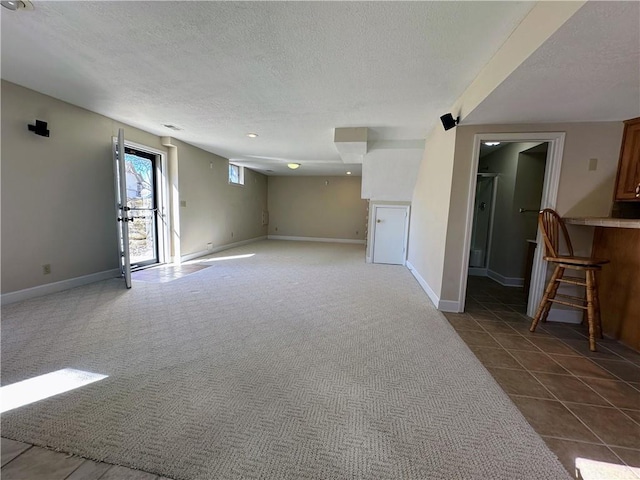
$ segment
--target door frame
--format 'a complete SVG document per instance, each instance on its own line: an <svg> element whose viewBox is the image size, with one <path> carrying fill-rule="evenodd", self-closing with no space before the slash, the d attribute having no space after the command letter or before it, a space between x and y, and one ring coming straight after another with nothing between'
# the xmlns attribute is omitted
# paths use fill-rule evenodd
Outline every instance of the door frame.
<svg viewBox="0 0 640 480"><path fill-rule="evenodd" d="M469 178L468 196L464 240L463 260L460 273L460 283L458 303L460 312L464 311L466 297L471 236L476 188L476 178L479 162L480 146L483 141L498 141L508 143L533 142L547 142L549 146L547 154L543 187L540 209L556 207L566 133L560 132L512 133L480 133L474 135L474 140ZM529 298L526 315L533 316L543 293L546 281L546 263L543 259L543 248L536 248L533 264ZM537 245L543 245L539 230L536 235Z"/></svg>
<svg viewBox="0 0 640 480"><path fill-rule="evenodd" d="M371 262L375 264L375 254L376 228L377 208L390 208L405 210L404 234L403 243L403 260L401 265L406 265L407 258L409 221L410 213L410 205L385 204L381 203L376 203L373 207L373 213L371 222L372 226L371 258Z"/></svg>
<svg viewBox="0 0 640 480"><path fill-rule="evenodd" d="M156 184L157 222L158 263L170 263L170 215L168 197L169 191L168 164L167 153L158 149L124 139L124 147L127 147L156 155L157 157L155 174L157 179ZM117 137L112 137L114 149L117 144Z"/></svg>

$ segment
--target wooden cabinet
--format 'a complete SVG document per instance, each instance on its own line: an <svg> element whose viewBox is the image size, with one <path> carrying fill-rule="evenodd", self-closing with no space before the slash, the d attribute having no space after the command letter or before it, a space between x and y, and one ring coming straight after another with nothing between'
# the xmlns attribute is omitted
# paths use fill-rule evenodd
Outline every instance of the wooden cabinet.
<svg viewBox="0 0 640 480"><path fill-rule="evenodd" d="M640 351L640 280L637 275L640 270L640 229L622 228L596 227L594 237L592 255L597 258L606 258L610 260L610 264L604 265L598 277L598 283L602 326L605 334L620 341L635 350Z"/></svg>
<svg viewBox="0 0 640 480"><path fill-rule="evenodd" d="M625 125L622 143L616 183L615 196L615 201L640 201L640 117L634 119L625 121Z"/></svg>

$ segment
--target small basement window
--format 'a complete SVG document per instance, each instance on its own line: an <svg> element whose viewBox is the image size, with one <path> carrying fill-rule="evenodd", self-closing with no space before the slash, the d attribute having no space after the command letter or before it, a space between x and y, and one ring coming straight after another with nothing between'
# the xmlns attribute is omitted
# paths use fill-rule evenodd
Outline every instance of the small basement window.
<svg viewBox="0 0 640 480"><path fill-rule="evenodd" d="M244 167L230 163L229 164L229 184L244 185Z"/></svg>

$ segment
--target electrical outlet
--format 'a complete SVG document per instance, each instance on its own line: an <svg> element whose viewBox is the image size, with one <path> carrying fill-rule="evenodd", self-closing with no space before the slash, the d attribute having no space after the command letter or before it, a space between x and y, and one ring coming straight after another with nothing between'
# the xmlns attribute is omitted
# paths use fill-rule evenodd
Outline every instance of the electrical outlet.
<svg viewBox="0 0 640 480"><path fill-rule="evenodd" d="M42 267L43 275L47 275L51 274L51 265L49 264L43 264Z"/></svg>
<svg viewBox="0 0 640 480"><path fill-rule="evenodd" d="M233 239L234 234L235 233L231 232L231 236Z"/></svg>
<svg viewBox="0 0 640 480"><path fill-rule="evenodd" d="M275 227L275 231L277 232L278 231L278 227Z"/></svg>
<svg viewBox="0 0 640 480"><path fill-rule="evenodd" d="M589 160L588 169L589 171L593 171L597 170L597 166L598 160L597 158L592 158L590 159Z"/></svg>
<svg viewBox="0 0 640 480"><path fill-rule="evenodd" d="M207 251L211 251L213 248L213 244L211 243L207 243Z"/></svg>
<svg viewBox="0 0 640 480"><path fill-rule="evenodd" d="M187 201L185 200L180 200L180 207L187 207Z"/></svg>
<svg viewBox="0 0 640 480"><path fill-rule="evenodd" d="M356 235L359 235L359 231L356 231Z"/></svg>

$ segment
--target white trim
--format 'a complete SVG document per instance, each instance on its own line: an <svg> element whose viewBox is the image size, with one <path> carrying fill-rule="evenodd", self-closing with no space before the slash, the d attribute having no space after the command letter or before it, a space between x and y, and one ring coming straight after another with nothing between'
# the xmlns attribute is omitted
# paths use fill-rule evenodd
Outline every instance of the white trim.
<svg viewBox="0 0 640 480"><path fill-rule="evenodd" d="M435 293L421 275L417 271L408 259L406 262L406 266L410 271L421 287L427 295L433 304L438 310L448 312L461 312L459 302L453 301L441 300Z"/></svg>
<svg viewBox="0 0 640 480"><path fill-rule="evenodd" d="M455 301L441 300L438 305L438 310L445 312L457 313L463 311L461 310L460 309L459 302Z"/></svg>
<svg viewBox="0 0 640 480"><path fill-rule="evenodd" d="M0 297L0 303L4 305L55 293L66 290L108 279L117 278L121 276L120 269L114 269L87 275L60 281L3 294Z"/></svg>
<svg viewBox="0 0 640 480"><path fill-rule="evenodd" d="M463 259L460 272L460 285L458 302L462 310L464 310L467 285L469 256L476 186L476 179L479 161L480 145L482 141L521 142L549 142L540 209L549 208L555 208L557 198L565 138L566 134L561 132L517 133L511 132L509 133L481 133L475 135L471 163L471 169L469 173L466 224L464 236ZM534 316L537 305L543 293L546 275L546 264L543 260L542 249L536 249L533 264L528 307L526 312L530 316ZM539 231L537 237L537 243L542 244Z"/></svg>
<svg viewBox="0 0 640 480"><path fill-rule="evenodd" d="M261 236L245 240L223 245L215 247L210 250L204 250L185 255L181 257L181 262L184 262L198 258L229 249L236 247L242 246L248 244L267 239L267 236Z"/></svg>
<svg viewBox="0 0 640 480"><path fill-rule="evenodd" d="M404 233L403 244L403 256L401 265L406 265L408 250L408 236L410 212L410 205L384 204L385 203L377 204L377 203L373 205L372 228L371 258L373 263L375 262L376 225L377 213L378 208L388 208L401 209L405 211Z"/></svg>
<svg viewBox="0 0 640 480"><path fill-rule="evenodd" d="M408 259L406 262L406 266L409 270L435 306L437 307L440 301L439 297L435 293L431 288L426 281L418 272L411 263Z"/></svg>
<svg viewBox="0 0 640 480"><path fill-rule="evenodd" d="M470 267L468 269L468 276L475 276L488 277L488 272L487 274L488 268Z"/></svg>
<svg viewBox="0 0 640 480"><path fill-rule="evenodd" d="M272 240L299 241L321 242L330 243L337 243L360 244L365 244L365 240L351 239L330 238L316 237L285 236L277 235L268 235L267 239Z"/></svg>
<svg viewBox="0 0 640 480"><path fill-rule="evenodd" d="M497 282L503 286L510 287L524 287L524 278L512 277L506 277L494 271L487 269L487 277L488 277Z"/></svg>

